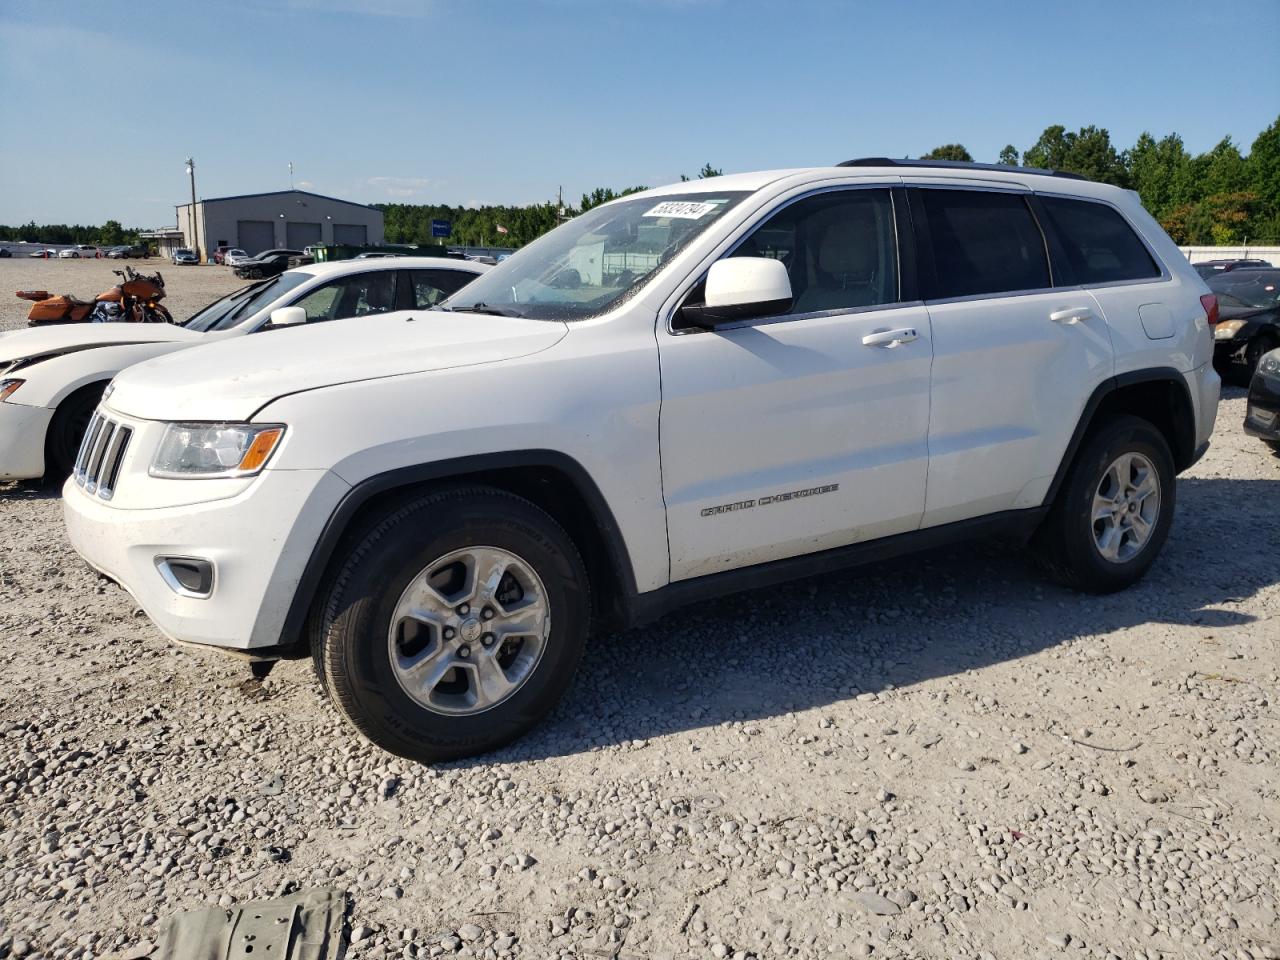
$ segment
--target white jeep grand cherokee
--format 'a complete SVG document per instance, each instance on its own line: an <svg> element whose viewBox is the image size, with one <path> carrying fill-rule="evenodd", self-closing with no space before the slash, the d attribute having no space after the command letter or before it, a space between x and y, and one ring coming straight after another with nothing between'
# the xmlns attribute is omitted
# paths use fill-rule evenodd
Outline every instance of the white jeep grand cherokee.
<svg viewBox="0 0 1280 960"><path fill-rule="evenodd" d="M64 494L70 539L91 565L124 585L173 639L239 650L263 661L310 652L332 699L364 735L389 751L428 762L486 751L530 729L566 690L590 630L644 622L688 601L976 535L1020 533L1066 582L1086 591L1113 591L1138 580L1160 552L1174 515L1175 477L1203 453L1214 423L1220 383L1211 365L1215 300L1179 251L1130 192L1045 171L884 161L727 176L631 195L576 217L485 274L431 314L408 310L365 319L358 341L340 324L303 327L186 350L124 371L98 410Z"/></svg>

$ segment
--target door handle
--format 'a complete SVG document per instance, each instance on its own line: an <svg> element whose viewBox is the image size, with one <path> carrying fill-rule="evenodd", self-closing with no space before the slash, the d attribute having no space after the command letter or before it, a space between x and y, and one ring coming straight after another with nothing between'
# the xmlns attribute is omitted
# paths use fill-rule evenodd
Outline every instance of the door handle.
<svg viewBox="0 0 1280 960"><path fill-rule="evenodd" d="M1052 322L1063 324L1074 324L1094 319L1094 315L1091 309L1087 307L1068 307L1050 313L1049 318Z"/></svg>
<svg viewBox="0 0 1280 960"><path fill-rule="evenodd" d="M902 328L900 329L875 332L863 337L861 343L866 346L884 346L890 348L916 340L919 336L917 330L913 328Z"/></svg>

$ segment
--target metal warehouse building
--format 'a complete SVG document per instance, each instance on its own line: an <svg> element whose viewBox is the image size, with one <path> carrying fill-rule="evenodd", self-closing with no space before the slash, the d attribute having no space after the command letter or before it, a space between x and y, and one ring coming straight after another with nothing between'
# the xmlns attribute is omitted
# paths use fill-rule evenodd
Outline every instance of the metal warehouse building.
<svg viewBox="0 0 1280 960"><path fill-rule="evenodd" d="M191 203L177 206L177 228L182 234L182 245L195 250L198 243L201 260L206 259L220 246L243 249L251 255L273 248L303 249L307 245L337 243L359 245L381 245L384 238L384 217L381 211L365 205L298 190L203 199L195 203L194 224Z"/></svg>

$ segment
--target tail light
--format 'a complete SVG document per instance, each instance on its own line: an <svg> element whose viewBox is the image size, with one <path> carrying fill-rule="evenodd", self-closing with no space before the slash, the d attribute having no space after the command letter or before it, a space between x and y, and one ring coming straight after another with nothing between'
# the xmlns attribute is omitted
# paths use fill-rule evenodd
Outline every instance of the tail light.
<svg viewBox="0 0 1280 960"><path fill-rule="evenodd" d="M1200 301L1206 313L1207 321L1209 326L1216 325L1219 321L1219 306L1217 298L1215 294L1206 294L1200 296Z"/></svg>

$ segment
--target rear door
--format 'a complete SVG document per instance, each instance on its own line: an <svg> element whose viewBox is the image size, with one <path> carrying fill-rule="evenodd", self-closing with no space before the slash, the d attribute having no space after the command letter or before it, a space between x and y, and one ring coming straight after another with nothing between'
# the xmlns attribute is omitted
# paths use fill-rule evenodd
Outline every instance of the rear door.
<svg viewBox="0 0 1280 960"><path fill-rule="evenodd" d="M1095 387L1112 374L1112 346L1105 322L1088 293L1079 289L1055 289L1046 240L1024 188L966 186L960 181L908 181L933 340L928 486L922 526L929 527L1042 503L1086 402Z"/></svg>
<svg viewBox="0 0 1280 960"><path fill-rule="evenodd" d="M878 187L828 189L790 198L756 224L729 256L772 257L786 263L795 299L787 312L706 331L667 327L658 331L662 384L661 465L673 580L685 579L912 530L918 526L924 504L931 348L927 313L915 296L913 264L899 255L898 235L907 231L903 193ZM685 299L696 303L697 287Z"/></svg>

